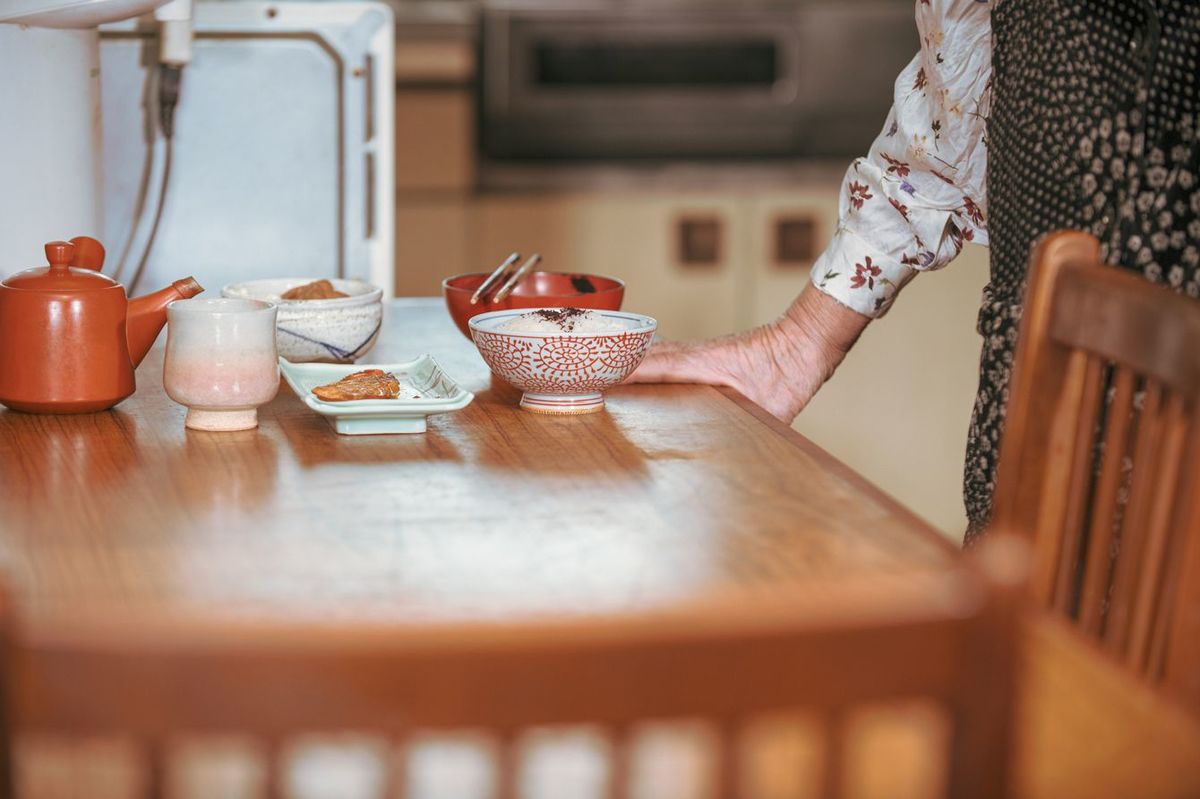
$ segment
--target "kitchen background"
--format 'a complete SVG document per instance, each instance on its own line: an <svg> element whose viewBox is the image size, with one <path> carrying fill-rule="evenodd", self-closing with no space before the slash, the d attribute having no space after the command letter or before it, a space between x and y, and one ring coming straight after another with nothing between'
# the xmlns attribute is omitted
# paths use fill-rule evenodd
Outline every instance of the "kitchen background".
<svg viewBox="0 0 1200 799"><path fill-rule="evenodd" d="M27 124L0 130L7 149L27 154L3 166L27 185L65 158L79 158L75 174L102 173L103 197L66 193L36 219L58 220L70 208L95 222L113 257L143 278L136 254L145 248L156 186L166 185L157 238L145 262L143 290L192 271L210 290L242 278L295 275L367 277L398 296L437 296L445 276L493 269L509 252L542 253L546 269L609 274L627 281L626 309L656 316L665 338L713 336L750 327L776 317L805 285L810 266L835 230L840 179L851 159L865 152L887 115L894 76L918 49L912 0L388 0L395 32L381 8L348 1L309 4L211 0L196 3L195 58L185 70L172 143L154 132L155 26L141 19L104 27L95 54L66 33L0 26L0 46L42 53L24 96L0 94L0 107L19 107ZM796 428L955 538L962 534L961 467L980 351L974 320L987 270L986 251L970 245L954 266L914 281L886 319L872 325L836 375L796 422ZM42 230L19 197L0 203L0 235L6 273L36 264L42 241L96 230ZM65 84L54 69L88 77L75 101L44 102ZM104 135L63 138L73 147L59 147L53 137L88 123ZM79 64L44 57L51 44L79 57Z"/></svg>
<svg viewBox="0 0 1200 799"><path fill-rule="evenodd" d="M627 308L657 316L664 336L675 338L718 335L768 321L780 313L807 282L809 268L836 228L839 181L852 157L864 153L884 121L896 75L918 48L912 0L794 0L790 2L614 2L475 3L458 0L392 4L396 12L396 292L434 296L444 275L490 268L512 250L543 253L548 268L600 272L628 281ZM832 380L795 422L796 428L954 537L966 527L960 492L963 454L975 386L980 342L973 325L987 271L987 250L971 245L951 267L912 282L889 316L871 326Z"/></svg>

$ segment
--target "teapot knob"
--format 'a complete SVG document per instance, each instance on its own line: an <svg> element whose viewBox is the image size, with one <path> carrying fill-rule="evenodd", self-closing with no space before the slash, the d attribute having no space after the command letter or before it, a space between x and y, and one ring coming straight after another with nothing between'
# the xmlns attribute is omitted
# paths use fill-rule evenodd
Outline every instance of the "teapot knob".
<svg viewBox="0 0 1200 799"><path fill-rule="evenodd" d="M49 265L53 268L67 268L75 256L76 245L67 242L59 241L55 241L45 244L45 252Z"/></svg>

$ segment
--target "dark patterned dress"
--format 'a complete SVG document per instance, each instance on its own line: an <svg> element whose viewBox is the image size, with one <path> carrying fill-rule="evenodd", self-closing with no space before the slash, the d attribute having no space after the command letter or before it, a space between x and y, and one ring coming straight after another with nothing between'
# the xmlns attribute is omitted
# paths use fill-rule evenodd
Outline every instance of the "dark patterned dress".
<svg viewBox="0 0 1200 799"><path fill-rule="evenodd" d="M963 489L970 523L967 542L976 539L990 515L995 474L1030 250L1041 236L1058 229L1082 229L1100 238L1106 262L1200 298L1200 156L1197 97L1200 92L1200 0L1001 0L992 12L993 62L987 181L992 271L977 324L984 339L979 390L969 436Z"/></svg>

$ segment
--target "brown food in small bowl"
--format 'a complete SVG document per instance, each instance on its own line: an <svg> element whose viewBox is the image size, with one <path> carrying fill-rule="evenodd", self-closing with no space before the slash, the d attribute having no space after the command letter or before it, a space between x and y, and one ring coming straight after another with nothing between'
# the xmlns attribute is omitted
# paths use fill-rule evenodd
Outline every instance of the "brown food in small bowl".
<svg viewBox="0 0 1200 799"><path fill-rule="evenodd" d="M618 311L623 301L625 286L623 281L607 276L535 271L526 275L507 298L496 304L490 299L504 282L499 280L493 289L474 306L469 301L475 290L488 278L488 273L469 273L448 278L441 284L449 312L461 332L470 339L469 320L476 315L492 311L526 308L569 307Z"/></svg>
<svg viewBox="0 0 1200 799"><path fill-rule="evenodd" d="M325 299L344 298L350 295L335 289L330 280L323 279L289 289L281 294L280 298L286 300L304 300Z"/></svg>

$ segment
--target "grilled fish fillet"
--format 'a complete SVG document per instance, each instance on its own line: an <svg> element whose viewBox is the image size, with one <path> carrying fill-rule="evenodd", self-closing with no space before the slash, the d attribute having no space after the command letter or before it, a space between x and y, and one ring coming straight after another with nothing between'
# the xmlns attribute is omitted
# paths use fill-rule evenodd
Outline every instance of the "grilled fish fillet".
<svg viewBox="0 0 1200 799"><path fill-rule="evenodd" d="M370 399L397 399L400 394L400 383L394 374L377 369L369 369L350 374L337 382L313 388L313 393L318 399L329 402L337 402Z"/></svg>

